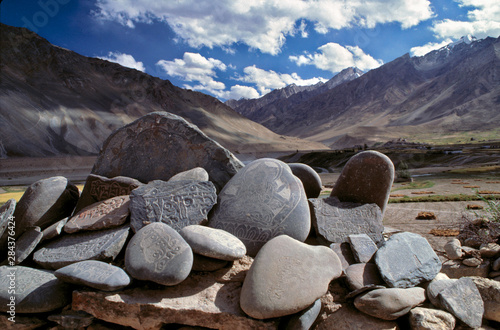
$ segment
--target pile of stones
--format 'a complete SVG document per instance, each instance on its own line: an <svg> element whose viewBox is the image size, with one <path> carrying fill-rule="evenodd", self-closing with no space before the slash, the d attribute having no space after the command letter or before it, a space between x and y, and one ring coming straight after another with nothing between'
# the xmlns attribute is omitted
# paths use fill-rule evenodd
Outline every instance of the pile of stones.
<svg viewBox="0 0 500 330"><path fill-rule="evenodd" d="M258 159L244 166L228 151L183 119L168 113L151 113L118 130L107 139L80 195L76 186L63 177L48 178L32 184L17 204L12 199L0 208L0 239L2 255L8 257L0 268L0 323L11 328L13 316L17 325L27 328L58 326L62 328L113 327L118 325L141 329L179 328L189 326L225 329L398 329L451 329L462 327L498 326L500 311L500 289L496 280L470 277L451 279L441 271L442 262L424 237L410 232L384 235L383 218L394 176L394 165L385 155L372 151L361 152L349 160L328 198L320 198L321 179L313 169L303 164L287 164L271 158Z"/></svg>

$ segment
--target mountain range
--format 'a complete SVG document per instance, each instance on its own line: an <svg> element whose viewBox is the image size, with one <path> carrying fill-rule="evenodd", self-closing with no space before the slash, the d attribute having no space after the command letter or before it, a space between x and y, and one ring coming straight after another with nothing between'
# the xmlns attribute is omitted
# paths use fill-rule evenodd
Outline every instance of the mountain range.
<svg viewBox="0 0 500 330"><path fill-rule="evenodd" d="M255 100L230 100L225 102L238 112L278 133L283 133L324 143L332 148L350 147L357 144L374 144L400 138L423 142L457 141L461 139L488 138L499 139L500 133L500 38L479 39L464 37L458 41L420 57L411 57L407 54L364 74L353 68L344 70L325 84L305 87L288 86Z"/></svg>
<svg viewBox="0 0 500 330"><path fill-rule="evenodd" d="M92 155L98 153L104 140L115 130L150 112L157 111L167 111L183 117L200 128L203 132L236 154L241 153L271 152L296 150L327 149L323 144L277 134L241 115L215 98L201 93L176 87L168 81L153 77L145 73L97 58L86 57L69 50L50 44L47 40L24 28L11 27L0 23L0 158L15 157L37 157L59 155Z"/></svg>

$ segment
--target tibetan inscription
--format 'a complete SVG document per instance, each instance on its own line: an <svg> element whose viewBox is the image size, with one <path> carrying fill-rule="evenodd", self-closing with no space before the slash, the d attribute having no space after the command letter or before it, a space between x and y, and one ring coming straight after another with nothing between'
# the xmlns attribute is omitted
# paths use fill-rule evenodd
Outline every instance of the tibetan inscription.
<svg viewBox="0 0 500 330"><path fill-rule="evenodd" d="M156 222L162 222L170 226L177 231L188 225L201 224L207 221L207 215L215 203L217 198L215 186L209 181L202 182L196 181L183 181L165 182L160 180L156 180L148 184L134 190L131 195L131 203L130 207L131 215L131 223L132 229L136 232L143 227L148 224Z"/></svg>

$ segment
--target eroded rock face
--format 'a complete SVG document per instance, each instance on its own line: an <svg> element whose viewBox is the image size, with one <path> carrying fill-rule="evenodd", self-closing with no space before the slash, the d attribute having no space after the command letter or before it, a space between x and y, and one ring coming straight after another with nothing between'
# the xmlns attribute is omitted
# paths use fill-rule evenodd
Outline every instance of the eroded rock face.
<svg viewBox="0 0 500 330"><path fill-rule="evenodd" d="M241 293L240 304L243 311L253 318L264 319L293 314L306 308L327 292L330 281L340 276L342 271L341 263L337 255L329 248L322 246L311 246L284 235L281 235L266 243L256 257L244 281Z"/></svg>
<svg viewBox="0 0 500 330"><path fill-rule="evenodd" d="M107 177L124 176L134 178L144 183L154 180L167 180L176 174L197 167L202 167L209 173L210 179L219 191L244 165L226 149L206 135L195 126L189 123L181 117L167 112L154 112L146 115L112 133L106 140L91 173Z"/></svg>
<svg viewBox="0 0 500 330"><path fill-rule="evenodd" d="M230 180L218 196L218 201L209 220L209 226L227 231L239 238L245 245L250 256L255 256L259 250L266 242L279 235L287 235L300 241L304 241L308 236L310 229L310 213L303 185L298 178L293 175L288 165L276 159L262 158L249 164Z"/></svg>

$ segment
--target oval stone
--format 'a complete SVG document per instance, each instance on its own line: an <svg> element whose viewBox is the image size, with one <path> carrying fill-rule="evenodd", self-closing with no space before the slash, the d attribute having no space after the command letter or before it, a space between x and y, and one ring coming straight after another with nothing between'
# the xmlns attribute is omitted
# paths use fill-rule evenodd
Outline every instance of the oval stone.
<svg viewBox="0 0 500 330"><path fill-rule="evenodd" d="M342 272L341 262L335 252L325 246L311 246L285 235L281 235L273 239L264 245L257 255L244 280L240 298L240 306L245 313L254 318L264 319L293 314L306 308L327 292L330 282L340 276Z"/></svg>
<svg viewBox="0 0 500 330"><path fill-rule="evenodd" d="M79 285L83 285L105 291L111 291L118 290L127 286L130 284L130 278L124 270L120 268L101 261L91 260L87 260L66 266L55 271L54 275L61 280L68 283Z"/></svg>
<svg viewBox="0 0 500 330"><path fill-rule="evenodd" d="M279 235L286 235L303 242L308 236L311 224L309 208L306 195L301 181L294 175L286 164L276 159L263 158L252 162L239 171L226 185L219 195L217 204L209 221L209 227L225 230L239 238L246 246L248 255L255 256L259 250L266 242Z"/></svg>
<svg viewBox="0 0 500 330"><path fill-rule="evenodd" d="M307 198L318 198L322 189L322 182L320 177L314 169L308 165L300 163L290 163L289 166L293 174L299 178L303 184L306 194Z"/></svg>
<svg viewBox="0 0 500 330"><path fill-rule="evenodd" d="M200 181L209 181L209 175L207 171L203 168L199 167L197 167L190 170L184 171L176 174L169 179L168 182L177 181L187 180Z"/></svg>
<svg viewBox="0 0 500 330"><path fill-rule="evenodd" d="M134 235L127 246L125 256L125 267L127 272L134 278L140 280L147 280L163 285L170 286L178 284L187 278L192 268L193 262L193 253L191 248L179 234L169 226L163 223L157 222L145 226Z"/></svg>
<svg viewBox="0 0 500 330"><path fill-rule="evenodd" d="M115 227L121 225L126 222L129 212L130 197L127 195L122 196L116 196L103 201L97 202L82 209L69 220L64 227L64 231L67 233L74 233L83 230L97 230Z"/></svg>
<svg viewBox="0 0 500 330"><path fill-rule="evenodd" d="M5 312L12 310L16 313L40 313L52 311L65 306L71 302L71 290L70 286L56 278L51 271L37 269L21 266L9 267L0 265L0 311ZM13 300L15 305L12 309L8 304ZM9 287L14 287L14 293L9 292Z"/></svg>
<svg viewBox="0 0 500 330"><path fill-rule="evenodd" d="M233 261L242 258L246 253L245 245L235 236L223 230L197 225L192 225L183 228L179 233L192 248L193 252L204 256L227 261Z"/></svg>

